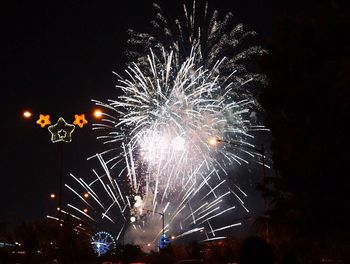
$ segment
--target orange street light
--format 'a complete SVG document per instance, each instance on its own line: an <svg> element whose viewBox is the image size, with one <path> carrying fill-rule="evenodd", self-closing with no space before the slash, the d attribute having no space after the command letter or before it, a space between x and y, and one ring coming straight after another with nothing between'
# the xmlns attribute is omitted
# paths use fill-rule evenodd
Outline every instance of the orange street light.
<svg viewBox="0 0 350 264"><path fill-rule="evenodd" d="M216 137L210 137L208 141L209 145L214 146L215 146L221 141Z"/></svg>
<svg viewBox="0 0 350 264"><path fill-rule="evenodd" d="M82 210L86 213L88 212L88 209L87 210L86 208Z"/></svg>
<svg viewBox="0 0 350 264"><path fill-rule="evenodd" d="M95 109L93 113L94 117L97 118L101 118L103 114L101 110L99 109Z"/></svg>
<svg viewBox="0 0 350 264"><path fill-rule="evenodd" d="M53 193L51 193L50 196L51 199L53 199L57 196Z"/></svg>
<svg viewBox="0 0 350 264"><path fill-rule="evenodd" d="M23 113L23 117L27 119L29 119L32 115L32 114L29 110L25 110Z"/></svg>
<svg viewBox="0 0 350 264"><path fill-rule="evenodd" d="M89 197L89 193L86 192L83 194L84 198L88 198Z"/></svg>

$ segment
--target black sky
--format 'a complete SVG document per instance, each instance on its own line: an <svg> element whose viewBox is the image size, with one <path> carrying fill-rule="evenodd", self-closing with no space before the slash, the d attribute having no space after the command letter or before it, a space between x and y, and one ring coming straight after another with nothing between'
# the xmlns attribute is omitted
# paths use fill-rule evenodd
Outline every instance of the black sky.
<svg viewBox="0 0 350 264"><path fill-rule="evenodd" d="M91 122L90 112L93 106L90 100L111 98L117 94L114 88L116 79L112 71L121 72L127 59L124 53L126 48L127 29L146 30L153 15L152 1L115 1L41 1L10 1L1 7L1 111L2 118L1 133L0 221L19 219L31 219L44 217L52 208L52 202L47 198L50 192L57 191L59 162L59 147L50 142L48 131L35 124L35 117L31 120L22 120L21 111L26 108L32 110L37 118L38 113L51 114L54 121L61 115L68 121L72 122L75 113L86 113ZM243 22L246 28L255 30L259 33L258 42L262 42L272 33L275 8L271 2L262 0L210 1L208 6L218 9L221 14L232 12L237 22ZM101 146L96 142L91 124L83 129L77 129L73 135L73 143L65 145L64 154L64 164L65 172L74 171L84 171L86 157L98 151ZM169 5L169 0L160 2L165 8L176 15L174 4Z"/></svg>

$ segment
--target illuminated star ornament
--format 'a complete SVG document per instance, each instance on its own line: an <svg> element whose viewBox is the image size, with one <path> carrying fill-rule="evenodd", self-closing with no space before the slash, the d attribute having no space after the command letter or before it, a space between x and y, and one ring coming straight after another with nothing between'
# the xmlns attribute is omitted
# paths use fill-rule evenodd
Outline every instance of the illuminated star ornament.
<svg viewBox="0 0 350 264"><path fill-rule="evenodd" d="M48 129L51 134L51 141L54 143L62 141L68 143L72 141L72 136L71 136L75 128L75 126L71 124L69 124L61 117L60 117L57 122L57 123L48 127Z"/></svg>
<svg viewBox="0 0 350 264"><path fill-rule="evenodd" d="M84 125L88 123L86 119L85 120L85 115L83 114L79 115L75 115L75 121L72 123L80 127L81 128L83 128Z"/></svg>
<svg viewBox="0 0 350 264"><path fill-rule="evenodd" d="M47 125L51 124L50 117L50 115L46 115L40 114L39 119L35 122L41 126L41 128L43 128Z"/></svg>

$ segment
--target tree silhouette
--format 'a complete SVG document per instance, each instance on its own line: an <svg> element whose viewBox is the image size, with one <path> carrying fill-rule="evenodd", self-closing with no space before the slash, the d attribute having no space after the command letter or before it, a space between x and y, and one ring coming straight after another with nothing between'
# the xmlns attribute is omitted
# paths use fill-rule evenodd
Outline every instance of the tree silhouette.
<svg viewBox="0 0 350 264"><path fill-rule="evenodd" d="M350 33L349 6L345 1L312 1L298 2L285 6L285 10L280 10L275 35L265 41L270 53L261 64L269 78L269 85L261 95L261 102L267 113L266 124L271 130L273 159L277 174L274 183L275 191L272 198L272 208L266 212L265 224L269 226L276 243L300 244L300 248L306 247L320 257L334 254L332 249L337 248L337 253L349 246L349 242L348 190L349 185L348 168L350 162L348 133L346 128L350 112L350 62L350 44L346 37Z"/></svg>

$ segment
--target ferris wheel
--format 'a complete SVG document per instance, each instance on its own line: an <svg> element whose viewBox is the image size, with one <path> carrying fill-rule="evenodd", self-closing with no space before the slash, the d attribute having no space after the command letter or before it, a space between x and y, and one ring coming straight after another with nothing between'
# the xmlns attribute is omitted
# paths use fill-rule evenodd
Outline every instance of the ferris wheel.
<svg viewBox="0 0 350 264"><path fill-rule="evenodd" d="M91 237L91 242L93 249L98 255L99 256L106 254L109 251L114 249L116 245L115 241L113 237L110 233L102 231L97 233Z"/></svg>

